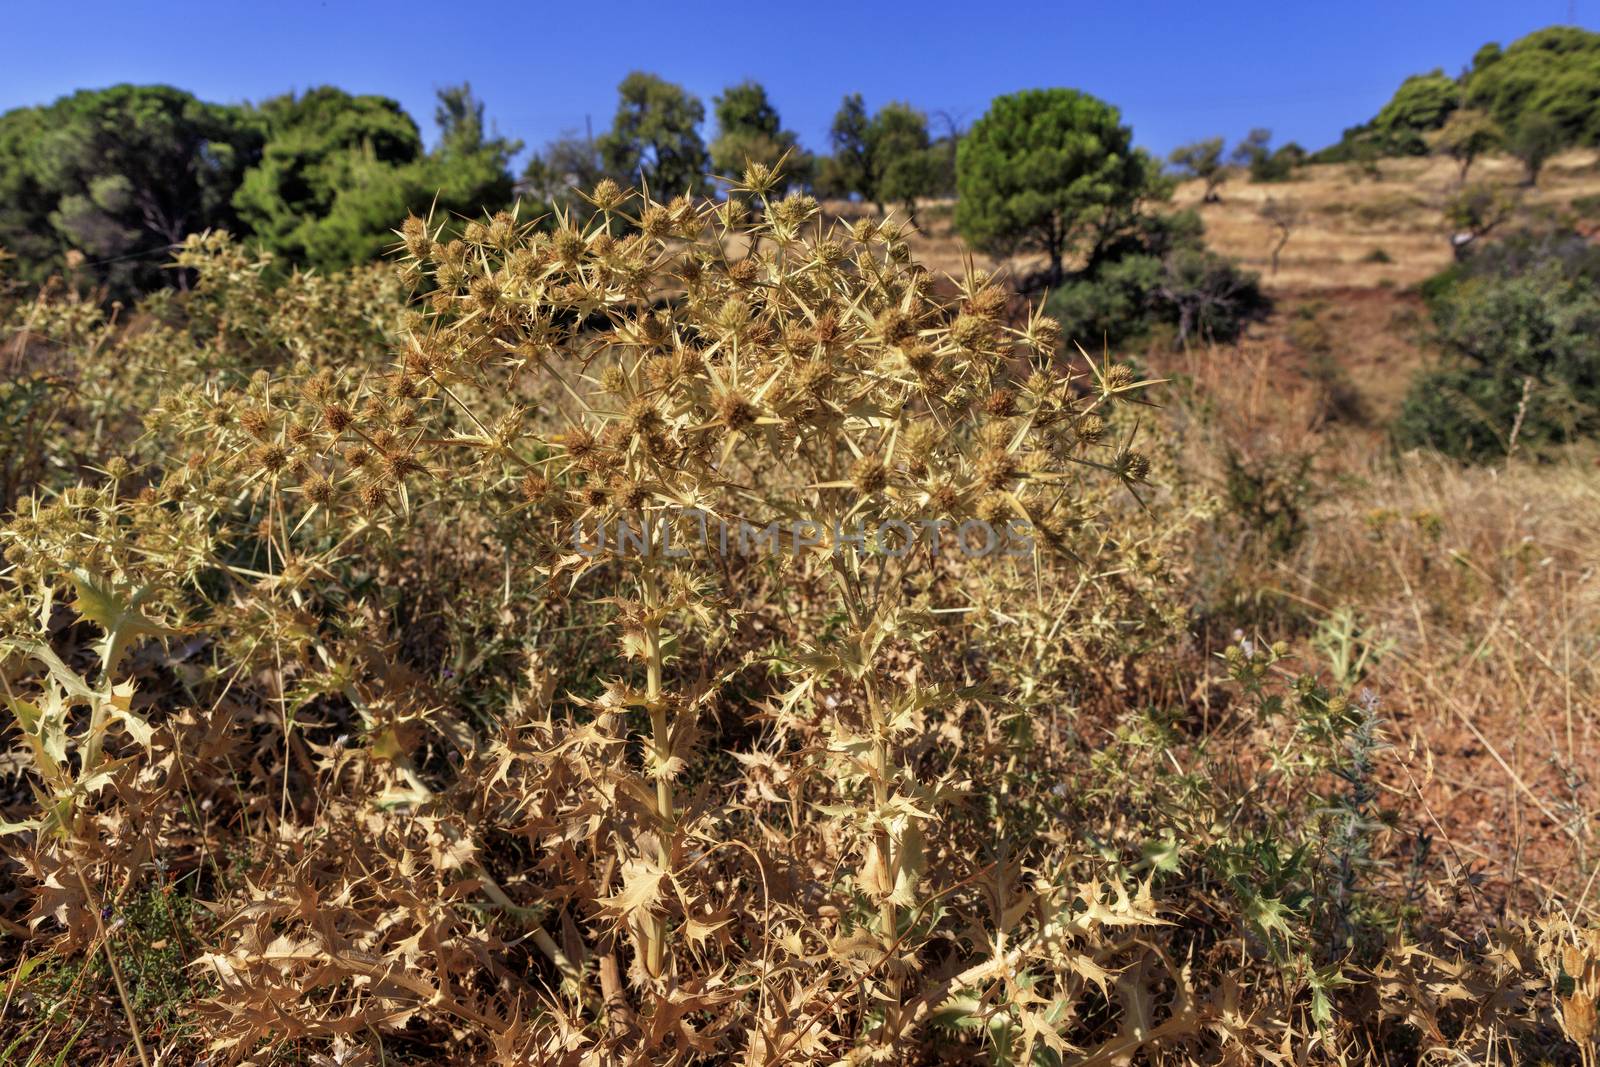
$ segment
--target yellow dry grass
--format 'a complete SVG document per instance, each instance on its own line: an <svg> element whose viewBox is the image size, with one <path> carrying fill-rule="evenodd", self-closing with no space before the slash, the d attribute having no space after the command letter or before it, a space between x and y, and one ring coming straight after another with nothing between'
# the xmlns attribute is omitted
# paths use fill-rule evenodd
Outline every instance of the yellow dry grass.
<svg viewBox="0 0 1600 1067"><path fill-rule="evenodd" d="M1221 203L1203 204L1200 182L1184 182L1173 197L1175 205L1200 209L1209 245L1261 274L1267 288L1286 292L1415 285L1451 262L1450 227L1444 216L1444 205L1459 186L1456 164L1445 158L1383 159L1376 180L1353 165L1323 164L1304 167L1293 182L1252 184L1237 174L1221 187ZM1520 191L1523 212L1564 211L1575 198L1600 193L1600 159L1591 151L1561 155L1546 166L1537 187ZM1276 235L1259 213L1269 197L1295 205L1301 218L1283 249L1277 274L1270 272L1270 252ZM1468 177L1518 190L1522 165L1508 156L1476 161Z"/></svg>
<svg viewBox="0 0 1600 1067"><path fill-rule="evenodd" d="M1445 204L1460 185L1456 164L1445 157L1382 159L1376 179L1354 164L1316 164L1301 168L1292 182L1252 183L1237 169L1220 189L1220 203L1203 204L1201 182L1183 182L1174 193L1173 207L1197 209L1204 220L1207 244L1260 274L1265 288L1281 293L1413 286L1448 265L1452 256ZM1600 153L1586 150L1564 153L1547 163L1536 188L1521 187L1522 165L1509 156L1476 160L1468 181L1483 181L1509 189L1520 201L1523 215L1562 213L1579 197L1600 194ZM952 224L953 201L929 200L920 206L911 248L916 260L935 272L960 276L966 252ZM1300 218L1281 254L1277 273L1271 272L1270 253L1276 234L1260 213L1268 198L1294 205ZM1036 256L998 259L973 253L978 265L1019 275L1038 269L1044 261ZM824 208L833 217L851 219L876 213L871 205L831 200Z"/></svg>

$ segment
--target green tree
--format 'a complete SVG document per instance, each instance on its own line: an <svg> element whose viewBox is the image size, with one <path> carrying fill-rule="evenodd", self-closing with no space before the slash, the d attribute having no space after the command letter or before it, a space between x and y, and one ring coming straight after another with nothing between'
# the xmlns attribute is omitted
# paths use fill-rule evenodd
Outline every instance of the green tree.
<svg viewBox="0 0 1600 1067"><path fill-rule="evenodd" d="M857 195L876 206L880 213L891 203L901 204L914 221L916 199L938 193L944 164L930 136L926 114L906 103L891 102L869 116L860 94L846 95L833 121L831 136L833 155L818 163L816 187L821 195L842 196Z"/></svg>
<svg viewBox="0 0 1600 1067"><path fill-rule="evenodd" d="M869 140L870 117L867 113L861 93L846 95L835 115L830 130L831 155L820 162L818 168L818 190L822 195L844 197L854 194L870 200L872 191Z"/></svg>
<svg viewBox="0 0 1600 1067"><path fill-rule="evenodd" d="M1513 131L1535 114L1545 115L1558 128L1557 145L1600 146L1600 34L1569 26L1557 26L1531 33L1503 49L1493 42L1478 49L1464 75L1454 79L1437 70L1408 78L1372 121L1347 129L1339 143L1316 154L1321 162L1359 161L1363 147L1380 155L1424 154L1435 131L1443 129L1456 112L1466 107L1485 114L1503 131Z"/></svg>
<svg viewBox="0 0 1600 1067"><path fill-rule="evenodd" d="M1541 112L1529 112L1520 117L1510 129L1506 139L1508 149L1523 164L1525 172L1524 185L1535 186L1544 165L1563 145L1564 136L1560 125L1554 118Z"/></svg>
<svg viewBox="0 0 1600 1067"><path fill-rule="evenodd" d="M1462 108L1453 112L1441 128L1430 137L1430 143L1435 151L1454 160L1458 167L1458 180L1464 184L1473 161L1502 144L1503 133L1497 124L1483 111L1473 108Z"/></svg>
<svg viewBox="0 0 1600 1067"><path fill-rule="evenodd" d="M61 256L66 247L62 237L50 224L50 215L59 197L41 183L36 148L42 142L47 128L46 108L24 107L0 114L0 244L12 257L8 269L23 282L38 283L61 265Z"/></svg>
<svg viewBox="0 0 1600 1067"><path fill-rule="evenodd" d="M1387 155L1425 155L1428 150L1427 135L1441 128L1461 104L1462 88L1458 82L1437 69L1431 72L1408 77L1370 123L1369 128Z"/></svg>
<svg viewBox="0 0 1600 1067"><path fill-rule="evenodd" d="M1501 51L1481 50L1467 79L1468 103L1485 111L1506 130L1515 130L1530 114L1543 114L1558 128L1561 145L1600 146L1600 34L1570 26L1556 26L1531 33Z"/></svg>
<svg viewBox="0 0 1600 1067"><path fill-rule="evenodd" d="M1252 182L1280 182L1290 180L1295 170L1306 161L1307 154L1299 145L1291 142L1274 150L1271 146L1272 135L1270 130L1265 128L1254 128L1235 148L1231 157L1234 164L1247 167Z"/></svg>
<svg viewBox="0 0 1600 1067"><path fill-rule="evenodd" d="M669 197L684 193L699 194L705 190L708 159L706 147L697 129L706 116L702 102L684 89L653 74L634 71L619 86L619 104L611 130L600 139L600 153L608 172L630 182L641 176L654 196Z"/></svg>
<svg viewBox="0 0 1600 1067"><path fill-rule="evenodd" d="M1185 177L1204 182L1203 203L1215 203L1219 201L1218 187L1226 180L1227 173L1222 164L1224 140L1221 136L1208 139L1181 146L1170 154L1169 163Z"/></svg>
<svg viewBox="0 0 1600 1067"><path fill-rule="evenodd" d="M936 180L930 195L954 198L956 193L957 158L960 142L966 133L957 117L949 111L939 110L930 113L930 132L936 126L943 130L934 139L930 150L936 162Z"/></svg>
<svg viewBox="0 0 1600 1067"><path fill-rule="evenodd" d="M797 134L783 128L777 110L771 103L764 87L756 82L747 80L724 90L713 102L718 133L710 147L711 164L720 176L739 178L749 163L760 163L777 170L781 160L785 184L803 183L809 177L810 161L798 148Z"/></svg>
<svg viewBox="0 0 1600 1067"><path fill-rule="evenodd" d="M367 210L375 198L393 192L389 172L416 164L424 154L417 125L395 100L373 95L353 96L337 88L325 86L264 101L258 112L269 137L259 165L247 174L233 202L258 245L289 262L333 269L366 259L379 251L387 228L377 224L367 233L352 220L356 200ZM337 224L327 223L337 208L342 217Z"/></svg>
<svg viewBox="0 0 1600 1067"><path fill-rule="evenodd" d="M436 210L471 216L503 207L511 201L515 187L509 169L510 161L522 148L522 142L491 134L484 124L485 104L471 92L470 83L440 90L436 119L440 133L438 146L423 162L422 182L437 195Z"/></svg>
<svg viewBox="0 0 1600 1067"><path fill-rule="evenodd" d="M888 202L903 205L909 217L915 222L915 202L920 197L932 195L937 185L939 163L933 152L925 114L906 103L890 102L874 115L866 133L871 184L870 197L881 213Z"/></svg>
<svg viewBox="0 0 1600 1067"><path fill-rule="evenodd" d="M979 248L998 255L1035 251L1049 260L1048 282L1059 284L1065 255L1082 251L1091 266L1103 256L1106 247L1137 215L1142 202L1169 194L1152 158L1132 146L1132 134L1114 107L1090 95L1069 89L1029 90L997 98L964 138L959 149L956 225L965 238Z"/></svg>
<svg viewBox="0 0 1600 1067"><path fill-rule="evenodd" d="M593 138L579 135L574 131L565 131L561 136L548 142L526 165L518 188L546 204L574 207L577 203L576 192L590 190L607 174L597 143Z"/></svg>
<svg viewBox="0 0 1600 1067"><path fill-rule="evenodd" d="M513 186L506 166L519 144L485 135L482 105L465 85L441 91L435 117L440 126L440 142L434 153L425 153L417 126L395 100L376 96L353 96L330 86L270 100L260 110L269 135L261 163L247 175L235 198L235 206L259 245L292 264L333 270L370 260L395 243L394 231L412 212L448 219L509 205Z"/></svg>
<svg viewBox="0 0 1600 1067"><path fill-rule="evenodd" d="M230 201L246 169L256 160L263 138L241 109L206 103L183 91L166 86L119 85L105 90L82 91L42 108L19 109L0 118L0 243L18 257L19 276L32 282L59 268L68 249L84 254L88 275L117 298L186 280L186 274L165 269L169 249L193 232L238 224Z"/></svg>

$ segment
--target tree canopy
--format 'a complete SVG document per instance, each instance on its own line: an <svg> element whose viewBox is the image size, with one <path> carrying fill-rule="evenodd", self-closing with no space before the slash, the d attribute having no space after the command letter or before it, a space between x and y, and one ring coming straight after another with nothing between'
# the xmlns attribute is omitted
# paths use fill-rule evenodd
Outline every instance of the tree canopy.
<svg viewBox="0 0 1600 1067"><path fill-rule="evenodd" d="M260 108L269 134L262 162L247 175L235 198L240 218L260 245L291 262L330 270L368 260L395 242L393 232L408 214L471 215L510 204L511 182L506 167L519 144L485 136L482 105L464 85L440 91L436 117L441 129L438 148L426 154L416 125L395 100L376 96L353 96L329 86L269 101Z"/></svg>
<svg viewBox="0 0 1600 1067"><path fill-rule="evenodd" d="M762 84L748 80L727 88L714 99L714 112L718 133L710 147L711 163L718 176L738 178L749 163L760 163L774 169L783 161L782 171L788 184L809 179L809 159L798 150L798 138L794 132L783 128L779 115Z"/></svg>
<svg viewBox="0 0 1600 1067"><path fill-rule="evenodd" d="M1542 139L1546 120L1555 128L1555 143L1561 146L1600 146L1600 34L1572 26L1554 26L1531 33L1504 48L1493 42L1480 47L1459 79L1438 70L1409 77L1371 121L1346 130L1340 143L1319 155L1326 161L1355 158L1362 149L1389 155L1426 153L1432 132L1440 130L1459 108L1470 108L1485 115L1508 135L1532 122Z"/></svg>
<svg viewBox="0 0 1600 1067"><path fill-rule="evenodd" d="M119 299L186 279L167 267L170 250L191 233L222 227L246 237L290 265L334 269L370 259L395 241L393 232L410 212L471 215L510 204L512 189L507 164L520 145L485 133L484 106L465 85L444 90L439 97L440 142L427 153L416 125L395 100L323 87L267 100L257 107L209 104L171 86L119 86L67 96L46 107L17 109L0 116L0 243L16 256L18 276L34 283L61 269L69 249L84 256L84 279Z"/></svg>
<svg viewBox="0 0 1600 1067"><path fill-rule="evenodd" d="M1036 252L1048 257L1052 285L1061 279L1065 254L1081 250L1091 263L1136 214L1141 201L1167 193L1156 163L1144 152L1133 147L1131 129L1122 123L1118 109L1092 96L1072 89L1029 90L997 98L961 144L958 156L957 228L976 247L997 254Z"/></svg>
<svg viewBox="0 0 1600 1067"><path fill-rule="evenodd" d="M204 103L185 91L166 86L119 85L105 90L81 91L45 107L17 109L0 117L0 243L18 257L19 277L36 281L60 267L69 248L83 253L89 277L118 297L155 287L176 276L165 268L169 250L192 231L236 225L231 197L243 173L258 159L263 137L256 123L240 108Z"/></svg>
<svg viewBox="0 0 1600 1067"><path fill-rule="evenodd" d="M1215 137L1181 146L1171 153L1168 161L1180 175L1204 181L1203 201L1210 203L1220 200L1217 190L1227 175L1222 163L1223 137Z"/></svg>
<svg viewBox="0 0 1600 1067"><path fill-rule="evenodd" d="M1600 34L1569 26L1556 26L1531 33L1502 50L1487 47L1479 52L1466 79L1466 95L1471 104L1486 111L1495 121L1508 130L1516 128L1531 112L1548 116L1558 127L1562 144L1591 146L1600 145Z"/></svg>
<svg viewBox="0 0 1600 1067"><path fill-rule="evenodd" d="M843 196L856 195L882 209L889 203L901 204L914 216L916 199L937 193L942 163L930 137L926 114L904 102L891 102L869 116L860 93L846 96L833 121L831 133L833 155L819 163L817 185L823 194Z"/></svg>
<svg viewBox="0 0 1600 1067"><path fill-rule="evenodd" d="M677 85L652 74L637 71L629 74L618 87L620 99L611 130L600 139L599 146L607 171L632 183L641 176L654 195L669 197L684 193L697 194L705 189L708 154L698 129L706 114L701 100Z"/></svg>
<svg viewBox="0 0 1600 1067"><path fill-rule="evenodd" d="M1386 155L1425 155L1428 151L1427 134L1443 127L1449 118L1461 105L1463 87L1455 80L1437 69L1431 72L1407 78L1371 122L1370 127Z"/></svg>

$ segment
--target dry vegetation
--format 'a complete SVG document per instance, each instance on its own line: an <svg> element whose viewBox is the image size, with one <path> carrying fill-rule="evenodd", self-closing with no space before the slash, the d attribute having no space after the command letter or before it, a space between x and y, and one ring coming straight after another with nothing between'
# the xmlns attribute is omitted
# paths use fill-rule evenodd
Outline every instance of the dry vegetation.
<svg viewBox="0 0 1600 1067"><path fill-rule="evenodd" d="M1356 290L1402 290L1426 279L1451 263L1451 226L1444 213L1448 200L1460 187L1457 164L1443 157L1381 159L1375 175L1357 164L1315 164L1298 168L1291 182L1252 183L1237 170L1221 187L1218 203L1203 202L1204 182L1190 181L1178 185L1171 202L1175 208L1192 208L1201 213L1207 244L1260 274L1265 288L1277 294L1302 294ZM1600 194L1600 161L1591 150L1565 152L1547 163L1536 188L1521 189L1522 165L1503 155L1475 161L1470 179L1517 192L1523 218L1570 215L1573 200ZM919 209L919 230L908 242L918 261L939 273L961 274L965 253L953 231L950 203L934 201ZM1261 217L1261 206L1270 198L1298 206L1300 218L1284 248L1277 273L1270 273L1272 226ZM1017 259L987 265L1023 275L1043 262ZM855 218L871 209L832 201L826 206L841 218ZM1582 217L1586 229L1596 220Z"/></svg>
<svg viewBox="0 0 1600 1067"><path fill-rule="evenodd" d="M501 217L447 243L413 220L391 267L266 285L266 265L218 237L184 250L198 287L117 320L62 291L14 296L6 333L5 697L0 1062L193 1063L1594 1063L1600 952L1596 697L1600 690L1600 483L1588 453L1471 469L1387 448L1380 424L1400 379L1424 358L1414 283L1448 260L1438 166L1387 161L1382 182L1328 167L1273 190L1307 213L1270 284L1278 310L1235 347L1068 359L1056 328L953 250L937 205L923 209L924 236L869 219L828 223L804 196L752 213L596 191L625 236L597 222L543 233ZM1015 559L835 550L645 558L575 552L570 527L690 506L748 520L1028 519L1038 551ZM1270 244L1242 179L1202 210L1214 245L1263 264ZM1586 190L1590 160L1554 163L1536 200L1561 205Z"/></svg>
<svg viewBox="0 0 1600 1067"><path fill-rule="evenodd" d="M1382 159L1375 176L1352 164L1311 165L1300 169L1290 182L1252 184L1239 177L1221 186L1221 203L1202 204L1200 182L1189 182L1179 188L1173 200L1177 205L1198 208L1205 222L1208 242L1261 274L1269 289L1298 292L1414 286L1451 263L1450 226L1444 215L1445 204L1459 186L1458 168L1452 161L1438 157ZM1536 188L1523 192L1523 212L1566 213L1575 199L1600 193L1600 165L1592 151L1573 151L1557 157L1547 165ZM1259 206L1270 196L1300 204L1303 218L1286 245L1277 275L1268 274L1271 228L1259 217ZM1515 189L1522 180L1522 165L1506 157L1491 157L1474 162L1470 179Z"/></svg>

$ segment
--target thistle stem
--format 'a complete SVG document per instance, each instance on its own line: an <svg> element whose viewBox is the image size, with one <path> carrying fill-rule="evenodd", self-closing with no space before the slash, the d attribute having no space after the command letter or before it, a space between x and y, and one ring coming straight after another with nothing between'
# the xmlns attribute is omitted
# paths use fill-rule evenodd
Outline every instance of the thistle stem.
<svg viewBox="0 0 1600 1067"><path fill-rule="evenodd" d="M644 641L647 669L646 691L656 768L656 801L658 828L658 866L665 873L670 863L670 840L674 819L674 803L671 782L664 771L671 756L670 722L662 698L662 664L661 631L658 615L660 596L652 562L647 555L643 565L642 582ZM662 971L665 942L665 918L652 916L646 923L646 968L651 977L659 977Z"/></svg>

